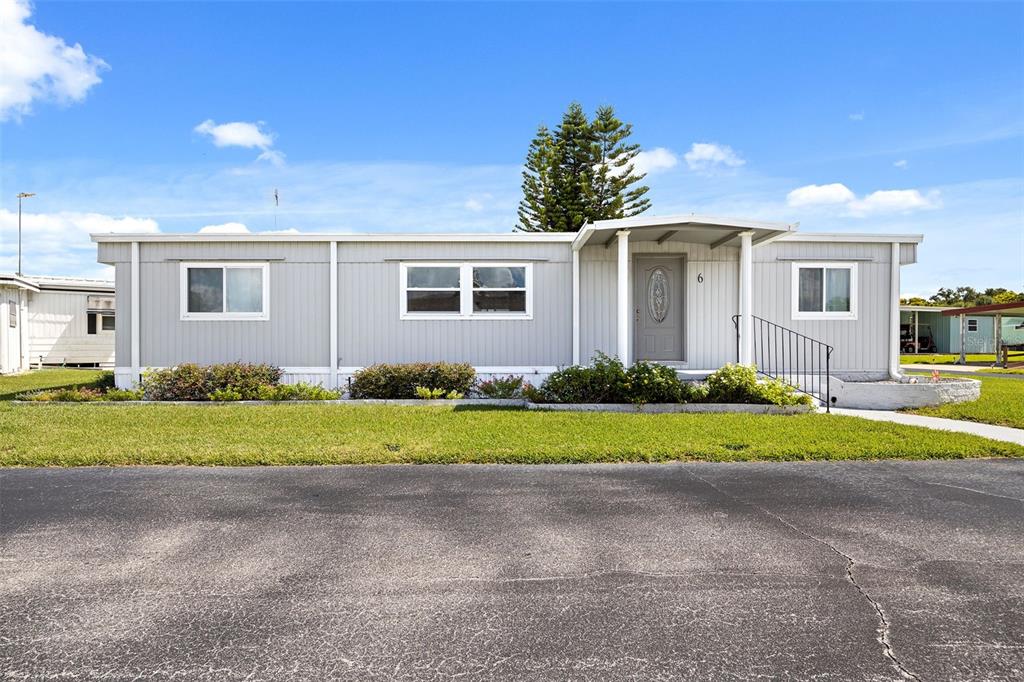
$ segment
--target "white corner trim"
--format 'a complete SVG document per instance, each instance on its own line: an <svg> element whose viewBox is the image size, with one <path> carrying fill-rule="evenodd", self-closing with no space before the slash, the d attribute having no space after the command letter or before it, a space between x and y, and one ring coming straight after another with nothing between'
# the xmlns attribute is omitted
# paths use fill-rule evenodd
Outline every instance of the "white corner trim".
<svg viewBox="0 0 1024 682"><path fill-rule="evenodd" d="M492 321L533 320L533 263L528 261L471 261L399 262L400 291L399 310L399 320L410 321L422 320L443 321L469 320L476 321L488 320ZM525 291L525 313L508 312L504 313L473 312L473 284L472 271L474 267L521 267L525 269L525 287L510 287L506 289L488 289L492 291ZM443 313L439 312L423 313L411 312L407 311L408 297L408 269L416 267L443 267L459 269L459 287L434 287L421 289L428 291L458 291L460 295L460 311L456 313Z"/></svg>
<svg viewBox="0 0 1024 682"><path fill-rule="evenodd" d="M857 320L858 310L858 263L846 261L823 261L815 262L797 261L792 263L791 270L791 320L825 320L848 321ZM850 271L850 311L799 311L799 270L804 268L809 269L817 268L828 269L846 269ZM824 289L827 285L827 277L823 275L823 304L827 299Z"/></svg>
<svg viewBox="0 0 1024 682"><path fill-rule="evenodd" d="M891 246L890 302L889 356L889 374L891 378L896 379L901 378L900 337L900 289L901 247L899 242L893 242Z"/></svg>
<svg viewBox="0 0 1024 682"><path fill-rule="evenodd" d="M616 234L618 248L616 273L617 283L617 357L625 366L631 364L629 351L630 339L630 311L632 307L629 298L630 260L629 255L629 230L618 230Z"/></svg>
<svg viewBox="0 0 1024 682"><path fill-rule="evenodd" d="M141 328L140 313L141 308L140 293L140 247L138 241L132 241L131 246L130 281L130 355L131 371L137 375L141 364L140 355L140 332Z"/></svg>
<svg viewBox="0 0 1024 682"><path fill-rule="evenodd" d="M330 260L329 269L329 328L329 363L330 369L329 388L336 388L338 383L337 371L338 357L338 259L337 255L338 247L337 241L331 241L329 249Z"/></svg>
<svg viewBox="0 0 1024 682"><path fill-rule="evenodd" d="M580 321L581 308L580 305L580 255L579 250L573 248L572 253L572 361L573 365L579 365L580 359L581 334Z"/></svg>
<svg viewBox="0 0 1024 682"><path fill-rule="evenodd" d="M184 261L179 264L180 306L180 320L185 321L265 321L270 319L270 292L269 261L226 261L222 262L208 261ZM262 311L258 313L225 312L203 313L188 311L188 268L219 268L225 269L250 269L259 268L262 272ZM227 289L227 278L225 273L222 283L223 306L226 311Z"/></svg>

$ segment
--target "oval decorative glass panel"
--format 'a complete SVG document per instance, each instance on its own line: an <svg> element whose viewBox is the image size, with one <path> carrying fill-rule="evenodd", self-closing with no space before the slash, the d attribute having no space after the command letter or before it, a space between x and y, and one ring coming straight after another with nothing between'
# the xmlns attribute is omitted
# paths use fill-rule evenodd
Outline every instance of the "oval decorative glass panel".
<svg viewBox="0 0 1024 682"><path fill-rule="evenodd" d="M668 314L670 303L668 280L668 276L662 268L655 268L649 277L648 286L648 307L650 316L655 322L660 323L664 321Z"/></svg>

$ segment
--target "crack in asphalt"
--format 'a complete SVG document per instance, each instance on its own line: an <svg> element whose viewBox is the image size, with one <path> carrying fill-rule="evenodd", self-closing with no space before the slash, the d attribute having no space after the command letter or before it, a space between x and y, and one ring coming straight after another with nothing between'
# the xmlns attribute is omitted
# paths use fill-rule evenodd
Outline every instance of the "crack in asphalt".
<svg viewBox="0 0 1024 682"><path fill-rule="evenodd" d="M963 486L929 481L918 481L925 485L947 487L967 491L978 494L988 496L1020 502L1024 502L1024 499L999 494Z"/></svg>
<svg viewBox="0 0 1024 682"><path fill-rule="evenodd" d="M890 639L890 625L879 603L869 595L856 579L853 572L856 560L827 541L799 528L779 515L774 513L760 505L726 491L710 481L686 468L688 474L722 495L756 510L782 524L799 534L822 545L846 561L846 578L874 610L878 618L879 623L877 639L882 646L884 655L904 679L920 680L921 678L906 668L896 655Z"/></svg>

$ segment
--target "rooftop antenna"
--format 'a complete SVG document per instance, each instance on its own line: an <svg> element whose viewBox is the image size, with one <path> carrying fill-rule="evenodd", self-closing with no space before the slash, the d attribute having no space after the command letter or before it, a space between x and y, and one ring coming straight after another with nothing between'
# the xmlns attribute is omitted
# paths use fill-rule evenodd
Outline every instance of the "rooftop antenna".
<svg viewBox="0 0 1024 682"><path fill-rule="evenodd" d="M274 228L276 232L278 224L277 221L277 210L279 206L279 194L277 188L275 188L274 191L275 210L274 215Z"/></svg>

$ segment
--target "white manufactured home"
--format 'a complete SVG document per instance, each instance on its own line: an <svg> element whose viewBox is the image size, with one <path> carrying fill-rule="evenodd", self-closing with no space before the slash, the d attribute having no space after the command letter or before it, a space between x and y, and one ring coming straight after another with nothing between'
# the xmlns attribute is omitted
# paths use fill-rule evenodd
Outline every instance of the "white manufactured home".
<svg viewBox="0 0 1024 682"><path fill-rule="evenodd" d="M113 282L94 279L48 276L0 275L0 374L14 373L42 366L114 367L115 301Z"/></svg>
<svg viewBox="0 0 1024 682"><path fill-rule="evenodd" d="M692 216L626 218L588 224L579 233L441 234L95 234L99 261L116 267L116 375L119 386L132 385L144 368L237 361L268 363L282 367L287 378L338 386L357 369L379 362L453 361L471 363L480 374L522 374L535 382L558 367L587 362L597 351L631 362L641 358L673 365L685 376L701 377L730 361L753 362L767 372L814 373L827 366L834 377L880 380L899 372L899 267L915 262L920 235L800 233L791 224Z"/></svg>

